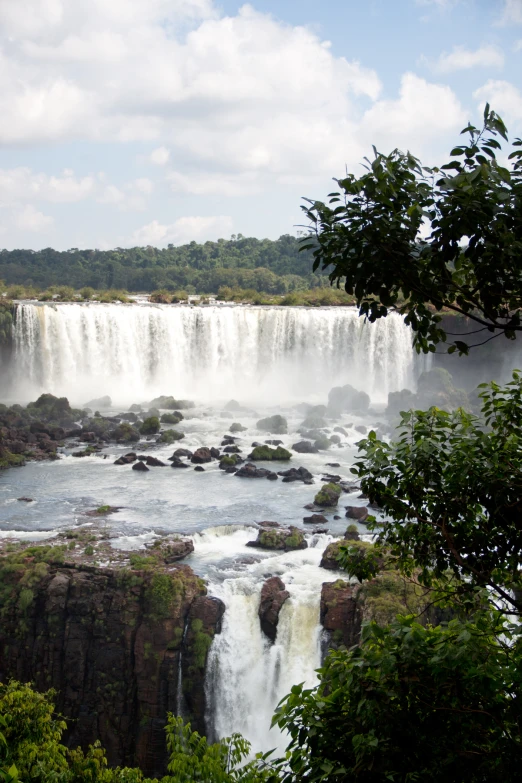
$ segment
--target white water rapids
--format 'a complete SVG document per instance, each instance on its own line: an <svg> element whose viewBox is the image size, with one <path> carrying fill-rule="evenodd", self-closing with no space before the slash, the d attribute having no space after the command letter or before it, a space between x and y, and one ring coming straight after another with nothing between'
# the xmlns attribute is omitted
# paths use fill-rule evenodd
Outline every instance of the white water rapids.
<svg viewBox="0 0 522 783"><path fill-rule="evenodd" d="M51 392L79 404L108 393L119 406L164 394L197 399L237 398L253 403L275 404L286 398L299 400L325 394L333 385L349 383L366 391L374 401L385 402L388 392L412 386L414 357L410 330L399 316L392 316L369 325L353 308L301 308L229 306L192 306L141 304L43 304L21 303L17 307L14 329L15 360L13 364L12 387L18 398L31 399L43 392Z"/></svg>

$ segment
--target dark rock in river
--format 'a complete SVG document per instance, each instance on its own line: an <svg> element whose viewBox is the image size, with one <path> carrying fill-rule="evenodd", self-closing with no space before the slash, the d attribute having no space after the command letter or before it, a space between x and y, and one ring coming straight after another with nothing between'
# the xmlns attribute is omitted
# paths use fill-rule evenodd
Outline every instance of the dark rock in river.
<svg viewBox="0 0 522 783"><path fill-rule="evenodd" d="M284 603L290 597L290 593L286 590L285 585L279 577L275 576L268 579L263 585L258 613L260 619L261 629L273 643L276 639L279 614Z"/></svg>
<svg viewBox="0 0 522 783"><path fill-rule="evenodd" d="M137 461L132 465L132 469L138 471L145 472L149 471L149 468L145 465L143 461Z"/></svg>
<svg viewBox="0 0 522 783"><path fill-rule="evenodd" d="M313 475L307 469L303 467L296 468L298 469L293 468L283 471L279 471L277 475L285 477L283 479L283 483L290 483L296 481L301 481L307 484L312 483L313 479Z"/></svg>
<svg viewBox="0 0 522 783"><path fill-rule="evenodd" d="M310 441L302 440L292 445L292 449L299 453L317 453L319 449L312 443Z"/></svg>
<svg viewBox="0 0 522 783"><path fill-rule="evenodd" d="M137 458L136 452L130 452L124 455L123 455L117 459L114 463L116 465L124 465L133 463Z"/></svg>
<svg viewBox="0 0 522 783"><path fill-rule="evenodd" d="M349 518L358 520L360 522L365 522L369 515L368 507L363 506L346 506L346 517Z"/></svg>
<svg viewBox="0 0 522 783"><path fill-rule="evenodd" d="M200 464L204 463L211 462L212 458L211 450L206 447L201 447L196 449L191 458L191 462L195 464Z"/></svg>
<svg viewBox="0 0 522 783"><path fill-rule="evenodd" d="M310 516L303 518L303 522L309 524L327 524L328 522L327 518L323 515L319 514L313 514Z"/></svg>
<svg viewBox="0 0 522 783"><path fill-rule="evenodd" d="M229 429L231 433L237 432L241 432L246 431L247 428L243 426L239 423L236 422L231 425Z"/></svg>
<svg viewBox="0 0 522 783"><path fill-rule="evenodd" d="M160 466L166 466L166 463L157 458L152 456L148 456L146 460L146 465L153 467Z"/></svg>
<svg viewBox="0 0 522 783"><path fill-rule="evenodd" d="M174 457L170 458L172 468L188 468L189 464L177 457Z"/></svg>
<svg viewBox="0 0 522 783"><path fill-rule="evenodd" d="M254 478L266 478L270 480L277 480L277 474L271 471L261 468L257 468L253 463L247 463L238 470L235 475L239 477Z"/></svg>
<svg viewBox="0 0 522 783"><path fill-rule="evenodd" d="M287 434L288 428L287 420L282 415L272 415L274 416L267 417L258 421L256 425L258 429L274 434Z"/></svg>
<svg viewBox="0 0 522 783"><path fill-rule="evenodd" d="M288 528L273 528L260 530L256 540L248 542L246 546L257 548L272 550L288 551L305 549L307 546L303 531L295 527Z"/></svg>
<svg viewBox="0 0 522 783"><path fill-rule="evenodd" d="M200 472L204 472L205 470L206 469L201 466L203 465L196 465L194 469L195 471Z"/></svg>

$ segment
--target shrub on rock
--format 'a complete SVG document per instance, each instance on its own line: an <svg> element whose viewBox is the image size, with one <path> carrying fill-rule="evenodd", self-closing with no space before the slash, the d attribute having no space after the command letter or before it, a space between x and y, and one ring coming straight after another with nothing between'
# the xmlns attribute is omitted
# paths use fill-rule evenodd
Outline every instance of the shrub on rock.
<svg viewBox="0 0 522 783"><path fill-rule="evenodd" d="M259 420L256 425L258 429L274 434L287 434L288 430L288 424L286 419L280 415L273 415Z"/></svg>
<svg viewBox="0 0 522 783"><path fill-rule="evenodd" d="M150 435L158 433L160 429L160 422L158 417L154 416L149 416L151 417L146 418L140 426L140 433L143 435Z"/></svg>
<svg viewBox="0 0 522 783"><path fill-rule="evenodd" d="M314 499L315 505L329 507L333 507L337 506L342 490L339 485L333 483L329 483L323 485L320 491L316 495Z"/></svg>

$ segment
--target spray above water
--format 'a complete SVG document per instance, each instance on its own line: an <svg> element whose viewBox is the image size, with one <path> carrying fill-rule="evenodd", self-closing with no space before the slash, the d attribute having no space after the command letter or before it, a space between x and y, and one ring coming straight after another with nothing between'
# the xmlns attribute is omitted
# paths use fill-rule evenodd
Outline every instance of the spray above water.
<svg viewBox="0 0 522 783"><path fill-rule="evenodd" d="M235 398L252 403L276 404L286 399L299 401L316 396L325 397L331 386L348 383L369 393L373 400L385 402L388 392L412 386L414 362L411 332L398 315L369 324L352 308L303 308L224 306L191 307L144 304L18 304L14 328L13 394L18 398L34 399L41 392L50 392L78 403L108 393L118 405L150 399L162 393L199 400Z"/></svg>

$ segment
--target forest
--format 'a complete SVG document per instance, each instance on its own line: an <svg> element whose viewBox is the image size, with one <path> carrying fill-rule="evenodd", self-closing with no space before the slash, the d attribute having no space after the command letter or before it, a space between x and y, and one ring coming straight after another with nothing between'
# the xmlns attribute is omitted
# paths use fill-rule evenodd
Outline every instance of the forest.
<svg viewBox="0 0 522 783"><path fill-rule="evenodd" d="M249 289L270 294L283 294L327 285L327 276L312 272L313 257L309 249L301 253L299 238L286 234L275 240L251 238L238 234L227 240L223 239L198 245L195 241L177 247L170 245L163 249L152 247L117 248L109 251L72 248L66 251L58 251L53 249L0 251L0 278L9 285L18 284L43 289L56 285L66 285L76 289L91 287L95 289L122 289L133 292L149 292L159 289L172 291L183 290L191 294L215 293L222 287Z"/></svg>

